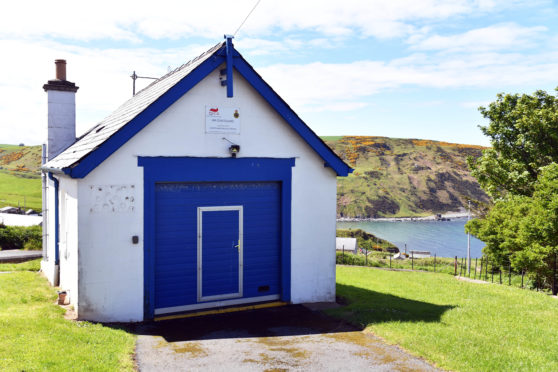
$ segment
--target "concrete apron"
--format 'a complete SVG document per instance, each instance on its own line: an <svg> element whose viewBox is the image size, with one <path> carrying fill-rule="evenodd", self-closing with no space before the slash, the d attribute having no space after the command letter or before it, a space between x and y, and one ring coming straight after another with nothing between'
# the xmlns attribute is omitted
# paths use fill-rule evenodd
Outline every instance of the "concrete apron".
<svg viewBox="0 0 558 372"><path fill-rule="evenodd" d="M395 346L390 346L375 337L341 321L332 319L317 311L312 311L302 306L296 305L280 308L266 309L227 314L136 325L132 331L138 334L136 356L140 371L261 371L265 370L312 371L366 370L383 371L433 371L438 370L421 359L411 356Z"/></svg>

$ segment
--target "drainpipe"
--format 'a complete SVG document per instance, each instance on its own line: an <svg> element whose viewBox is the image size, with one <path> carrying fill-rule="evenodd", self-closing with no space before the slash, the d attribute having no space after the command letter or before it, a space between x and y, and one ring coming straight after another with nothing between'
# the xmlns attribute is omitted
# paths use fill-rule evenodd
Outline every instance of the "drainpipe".
<svg viewBox="0 0 558 372"><path fill-rule="evenodd" d="M53 285L58 287L60 278L59 261L59 180L53 176L52 172L48 172L48 178L54 182L54 188L55 198L54 202L55 214L54 222L55 226L55 256L54 281Z"/></svg>

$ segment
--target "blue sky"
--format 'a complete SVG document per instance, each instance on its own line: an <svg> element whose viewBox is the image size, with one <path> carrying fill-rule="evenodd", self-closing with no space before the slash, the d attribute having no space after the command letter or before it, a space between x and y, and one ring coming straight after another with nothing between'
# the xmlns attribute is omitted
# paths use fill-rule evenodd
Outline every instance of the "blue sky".
<svg viewBox="0 0 558 372"><path fill-rule="evenodd" d="M531 93L538 89L553 91L558 85L558 3L551 1L478 0L474 1L403 0L285 1L262 0L236 36L235 46L266 80L319 135L370 135L441 140L462 143L489 145L477 126L486 124L477 108L494 100L497 93ZM99 1L94 2L58 1L3 5L4 18L0 24L1 69L0 90L0 143L41 144L46 136L46 95L40 87L54 75L53 59L62 58L68 60L68 78L80 87L77 96L77 133L81 133L105 117L131 95L131 71L146 76L161 76L222 40L223 34L234 32L256 1L206 1L199 4L183 1Z"/></svg>

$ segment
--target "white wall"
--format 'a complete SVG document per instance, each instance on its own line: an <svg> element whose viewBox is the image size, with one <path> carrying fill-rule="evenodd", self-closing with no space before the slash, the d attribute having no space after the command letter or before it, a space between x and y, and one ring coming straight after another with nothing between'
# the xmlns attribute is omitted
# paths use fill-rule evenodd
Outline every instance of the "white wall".
<svg viewBox="0 0 558 372"><path fill-rule="evenodd" d="M78 181L67 177L60 177L59 195L60 211L60 218L59 222L60 226L59 237L60 279L60 288L67 291L72 305L77 309L78 305L77 301L78 295L78 236L79 232L78 221Z"/></svg>
<svg viewBox="0 0 558 372"><path fill-rule="evenodd" d="M41 262L41 270L52 286L55 285L56 270L55 265L55 193L54 182L49 179L47 174L47 188L45 191L47 202L47 209L43 211L43 216L47 218L43 218L43 234L46 234L44 241L46 241L46 255Z"/></svg>
<svg viewBox="0 0 558 372"><path fill-rule="evenodd" d="M226 88L220 86L218 68L106 160L79 183L79 268L80 272L79 291L79 318L105 321L138 321L143 319L143 168L137 166L137 156L170 156L229 157L228 150L229 144L223 137L241 146L239 157L257 157L296 158L292 181L292 260L291 293L293 303L306 302L333 301L335 296L335 249L336 177L332 170L324 167L323 161L238 74L234 75L234 98L226 98ZM241 109L241 135L205 134L205 105L227 106ZM133 206L114 211L98 208L99 194L92 191L97 186L112 186L134 187L135 197ZM140 244L132 244L132 235L140 235Z"/></svg>

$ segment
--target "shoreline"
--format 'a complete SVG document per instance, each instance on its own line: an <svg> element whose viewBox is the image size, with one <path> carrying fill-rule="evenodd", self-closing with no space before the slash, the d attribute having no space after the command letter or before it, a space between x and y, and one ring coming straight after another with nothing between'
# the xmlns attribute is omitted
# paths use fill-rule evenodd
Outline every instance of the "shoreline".
<svg viewBox="0 0 558 372"><path fill-rule="evenodd" d="M437 219L437 215L428 215L430 216L418 217L395 217L373 218L348 218L344 217L336 219L337 222L362 222L366 221L375 222L412 222L419 221L444 222ZM446 219L452 220L457 219L463 219L468 217L468 212L446 212L448 213L441 214L441 218ZM475 216L470 216L473 218Z"/></svg>

